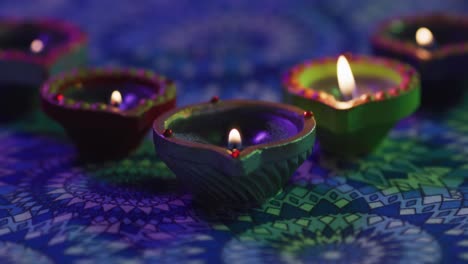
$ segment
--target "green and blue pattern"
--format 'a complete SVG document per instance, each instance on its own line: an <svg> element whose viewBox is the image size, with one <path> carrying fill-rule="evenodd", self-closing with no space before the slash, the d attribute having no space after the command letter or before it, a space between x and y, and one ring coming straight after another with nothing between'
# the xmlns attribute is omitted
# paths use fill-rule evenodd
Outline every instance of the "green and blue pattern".
<svg viewBox="0 0 468 264"><path fill-rule="evenodd" d="M212 212L200 209L180 186L174 176L156 156L149 137L134 154L123 160L104 163L78 163L74 148L59 126L38 112L24 120L0 126L0 263L31 263L107 263L254 263L459 263L468 262L468 101L438 116L419 113L401 121L378 148L366 157L344 160L322 155L319 146L296 172L285 189L258 208L240 212L227 210ZM178 81L178 105L209 100L214 94L224 98L246 98L279 101L281 97L280 75L292 65L305 59L337 54L344 51L367 52L369 36L377 22L391 16L431 10L468 11L468 6L465 0L366 1L362 0L292 1L113 1L27 1L3 0L0 4L0 14L4 16L51 16L69 20L83 27L90 34L90 62L95 65L121 65L150 68Z"/></svg>

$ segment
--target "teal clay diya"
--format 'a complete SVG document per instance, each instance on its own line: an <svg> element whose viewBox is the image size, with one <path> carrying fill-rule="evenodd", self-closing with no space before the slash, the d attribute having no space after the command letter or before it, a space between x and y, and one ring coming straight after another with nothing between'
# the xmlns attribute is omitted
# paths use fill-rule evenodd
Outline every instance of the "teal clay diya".
<svg viewBox="0 0 468 264"><path fill-rule="evenodd" d="M284 82L285 100L304 109L313 111L317 120L318 128L318 139L323 150L339 155L348 156L367 153L375 148L398 121L414 112L420 104L420 86L417 72L411 66L387 59L363 56L351 56L347 57L329 58L311 61L295 66L285 75Z"/></svg>
<svg viewBox="0 0 468 264"><path fill-rule="evenodd" d="M174 110L159 117L153 124L155 149L159 156L194 195L207 206L218 205L240 207L255 205L278 193L287 182L293 173L311 153L315 138L315 121L312 114L296 107L277 103L246 100L238 100L220 101L215 97L211 102L194 105Z"/></svg>
<svg viewBox="0 0 468 264"><path fill-rule="evenodd" d="M155 118L164 112L175 107L175 86L172 81L148 71L135 69L91 69L87 70L73 70L56 76L46 82L41 89L41 95L43 110L52 118L61 124L76 145L83 159L110 159L123 157L137 147L150 128Z"/></svg>
<svg viewBox="0 0 468 264"><path fill-rule="evenodd" d="M1 74L0 79L0 120L9 120L21 115L30 111L36 103L39 87L50 75L82 65L86 62L86 48L87 36L76 27L65 22L50 20L26 20L0 19L0 70Z"/></svg>
<svg viewBox="0 0 468 264"><path fill-rule="evenodd" d="M380 56L385 56L397 59L413 65L420 73L422 86L422 103L426 106L441 108L452 105L462 98L468 84L466 73L468 66L468 16L439 13L433 13L413 16L394 18L381 24L373 35L371 41L374 53Z"/></svg>

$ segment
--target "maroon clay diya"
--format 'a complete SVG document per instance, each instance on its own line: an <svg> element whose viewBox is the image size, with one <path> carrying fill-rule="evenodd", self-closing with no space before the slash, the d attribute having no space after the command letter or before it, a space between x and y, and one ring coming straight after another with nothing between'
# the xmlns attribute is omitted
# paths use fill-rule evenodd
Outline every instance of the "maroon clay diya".
<svg viewBox="0 0 468 264"><path fill-rule="evenodd" d="M372 46L375 53L379 55L386 56L401 60L410 64L417 68L421 75L423 104L434 107L451 105L462 97L468 79L465 70L468 66L468 16L446 14L440 13L412 16L392 19L381 24L372 37Z"/></svg>
<svg viewBox="0 0 468 264"><path fill-rule="evenodd" d="M276 103L246 100L234 100L222 101L214 98L211 102L193 105L171 111L154 120L153 130L156 152L187 188L206 206L218 205L240 207L257 204L276 194L281 190L293 173L311 153L315 138L315 121L312 114L293 106Z"/></svg>
<svg viewBox="0 0 468 264"><path fill-rule="evenodd" d="M0 70L2 74L0 78L0 119L5 120L14 118L31 110L36 103L39 87L50 75L82 65L86 62L86 49L87 37L81 30L74 26L65 22L52 20L24 20L2 19L0 23Z"/></svg>
<svg viewBox="0 0 468 264"><path fill-rule="evenodd" d="M384 139L388 132L398 121L414 112L420 104L420 89L419 80L416 70L408 65L392 60L375 57L348 55L349 56L332 57L309 61L295 66L285 75L284 82L285 100L304 109L313 111L316 117L318 125L318 139L323 150L341 156L350 156L369 153Z"/></svg>
<svg viewBox="0 0 468 264"><path fill-rule="evenodd" d="M151 126L154 119L162 113L174 107L176 102L176 89L174 83L164 77L145 70L129 69L90 69L86 70L73 70L56 76L49 80L42 86L41 95L43 111L62 125L79 150L82 158L89 159L100 159L119 158L124 156L137 147Z"/></svg>

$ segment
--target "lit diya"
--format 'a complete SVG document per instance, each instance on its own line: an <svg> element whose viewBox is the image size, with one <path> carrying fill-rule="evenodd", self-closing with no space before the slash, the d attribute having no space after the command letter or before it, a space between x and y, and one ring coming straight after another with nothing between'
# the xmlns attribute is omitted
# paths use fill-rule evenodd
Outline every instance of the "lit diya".
<svg viewBox="0 0 468 264"><path fill-rule="evenodd" d="M176 92L174 83L164 77L145 70L129 69L90 69L86 70L75 70L58 75L49 80L42 86L41 95L43 111L62 125L79 150L82 158L87 159L100 159L119 158L124 156L137 147L151 126L154 119L165 111L175 107L175 98Z"/></svg>
<svg viewBox="0 0 468 264"><path fill-rule="evenodd" d="M443 106L450 105L462 97L467 82L466 69L468 65L468 16L441 14L434 14L422 15L400 18L395 18L381 24L372 37L372 46L375 53L379 55L395 58L408 63L417 68L421 75L423 105L436 106Z"/></svg>
<svg viewBox="0 0 468 264"><path fill-rule="evenodd" d="M199 104L173 110L155 120L153 128L156 153L197 198L209 206L217 204L243 207L257 204L278 193L287 182L293 173L311 153L315 138L315 121L312 114L296 107L277 103L246 100L237 100L219 101L215 97L211 102Z"/></svg>
<svg viewBox="0 0 468 264"><path fill-rule="evenodd" d="M420 87L418 74L411 66L392 60L374 57L352 55L347 57L329 58L311 61L295 66L285 75L284 82L285 100L304 109L313 111L317 120L318 128L318 137L321 148L328 152L344 156L367 153L375 148L398 121L414 112L420 104Z"/></svg>
<svg viewBox="0 0 468 264"><path fill-rule="evenodd" d="M86 35L76 27L65 22L50 20L26 20L0 19L0 70L1 74L0 81L0 119L5 120L14 118L30 111L36 103L39 87L50 75L82 65L86 62Z"/></svg>

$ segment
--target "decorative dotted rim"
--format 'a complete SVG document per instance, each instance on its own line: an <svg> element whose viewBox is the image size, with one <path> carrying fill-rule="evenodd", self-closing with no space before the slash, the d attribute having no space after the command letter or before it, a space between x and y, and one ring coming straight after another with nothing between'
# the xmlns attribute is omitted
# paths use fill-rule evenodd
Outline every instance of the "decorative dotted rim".
<svg viewBox="0 0 468 264"><path fill-rule="evenodd" d="M16 27L23 24L31 23L42 29L47 29L47 30L60 32L66 36L66 41L64 44L58 45L43 55L35 55L28 52L12 49L0 50L0 59L9 60L14 60L49 66L55 62L59 58L65 54L77 49L84 45L87 41L87 37L85 33L81 31L78 27L67 22L58 20L42 19L22 19L11 18L7 19L0 19L0 25L10 27Z"/></svg>
<svg viewBox="0 0 468 264"><path fill-rule="evenodd" d="M299 78L306 70L311 68L320 67L326 64L331 64L336 65L337 57L328 57L316 60L310 60L292 67L285 75L283 79L283 84L288 93L308 99L320 102L337 109L344 110L364 104L397 97L416 88L419 81L417 71L409 65L401 63L395 60L388 59L377 57L351 55L347 54L346 56L350 64L362 64L371 66L376 65L381 65L395 72L401 77L401 81L392 88L385 91L364 94L347 102L343 102L336 100L335 96L327 92L304 86L300 83Z"/></svg>
<svg viewBox="0 0 468 264"><path fill-rule="evenodd" d="M300 108L296 106L287 104L263 101L234 99L226 100L221 100L216 100L203 103L189 105L181 108L174 109L165 113L156 119L153 124L153 131L162 137L166 141L181 146L185 147L202 149L214 151L223 155L236 159L242 160L250 157L257 153L257 151L275 148L290 144L294 144L314 132L316 125L314 114L309 111L304 111ZM186 113L190 112L192 115L194 111L199 115L206 111L208 113L217 109L221 112L227 110L229 110L246 107L253 108L257 107L273 111L279 109L287 112L296 114L303 117L303 128L294 135L290 137L272 142L255 145L246 147L241 150L233 149L233 150L216 145L200 143L179 138L172 136L176 131L167 128L171 123L180 118L187 118Z"/></svg>
<svg viewBox="0 0 468 264"><path fill-rule="evenodd" d="M154 107L175 99L176 93L175 83L171 80L148 70L132 68L97 68L93 69L76 69L56 75L44 83L41 89L41 96L50 103L57 106L77 110L86 110L107 112L124 116L136 116L144 114L145 112ZM155 89L155 93L148 98L144 99L140 99L137 106L127 110L121 110L109 104L101 103L88 103L84 101L78 101L71 99L64 98L61 91L68 89L69 85L96 79L104 79L106 78L113 79L118 78L122 80L127 80L141 82Z"/></svg>
<svg viewBox="0 0 468 264"><path fill-rule="evenodd" d="M371 40L375 46L379 46L386 49L392 50L396 52L405 54L417 59L443 58L454 55L464 54L468 54L468 41L459 43L449 44L445 44L434 50L430 51L422 48L412 41L408 41L401 40L391 37L390 30L395 23L402 23L407 25L414 24L430 23L435 21L438 23L442 23L464 27L465 27L468 32L468 16L439 13L432 13L434 14L401 17L393 18L382 23L378 28Z"/></svg>

